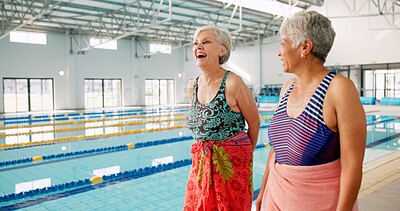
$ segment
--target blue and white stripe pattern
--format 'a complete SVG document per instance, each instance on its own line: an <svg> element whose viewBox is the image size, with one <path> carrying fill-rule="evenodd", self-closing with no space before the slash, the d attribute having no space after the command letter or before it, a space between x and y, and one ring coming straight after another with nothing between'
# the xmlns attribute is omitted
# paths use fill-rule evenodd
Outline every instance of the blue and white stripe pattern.
<svg viewBox="0 0 400 211"><path fill-rule="evenodd" d="M298 117L294 118L288 116L286 111L288 98L294 86L295 82L293 82L282 98L271 122L269 130L269 139L271 144L275 149L277 163L300 166L307 166L323 164L336 160L340 157L340 148L339 135L327 127L323 119L323 104L326 93L330 83L336 73L332 72L326 75L312 96L305 109Z"/></svg>

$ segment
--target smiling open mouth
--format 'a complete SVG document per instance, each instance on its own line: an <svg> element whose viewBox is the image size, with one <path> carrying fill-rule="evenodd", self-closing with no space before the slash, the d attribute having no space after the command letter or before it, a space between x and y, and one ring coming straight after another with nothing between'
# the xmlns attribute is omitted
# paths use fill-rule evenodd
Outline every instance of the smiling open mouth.
<svg viewBox="0 0 400 211"><path fill-rule="evenodd" d="M199 59L204 58L208 55L202 54L197 54L197 58L201 58Z"/></svg>

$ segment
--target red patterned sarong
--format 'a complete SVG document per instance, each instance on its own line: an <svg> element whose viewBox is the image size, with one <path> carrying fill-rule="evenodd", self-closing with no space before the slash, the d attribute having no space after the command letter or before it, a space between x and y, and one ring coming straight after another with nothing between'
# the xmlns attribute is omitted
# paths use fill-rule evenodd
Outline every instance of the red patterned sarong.
<svg viewBox="0 0 400 211"><path fill-rule="evenodd" d="M243 211L251 210L252 203L253 185L252 173L253 151L250 139L244 131L227 141L218 142L212 141L198 141L192 145L191 154L192 152L192 167L187 184L184 205L184 211L208 211L215 210L234 211L238 210Z"/></svg>

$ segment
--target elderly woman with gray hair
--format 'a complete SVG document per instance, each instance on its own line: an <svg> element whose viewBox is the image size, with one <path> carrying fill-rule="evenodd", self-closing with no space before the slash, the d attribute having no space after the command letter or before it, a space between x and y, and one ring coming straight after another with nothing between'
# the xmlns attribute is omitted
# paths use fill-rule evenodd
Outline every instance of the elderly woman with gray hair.
<svg viewBox="0 0 400 211"><path fill-rule="evenodd" d="M260 191L256 203L256 208L260 211L262 202L265 211L278 210L302 211L307 210L341 210L357 210L357 197L361 182L362 174L362 166L366 142L366 117L357 91L351 80L328 70L323 65L334 41L335 33L328 18L314 11L301 11L285 21L280 28L281 44L279 55L283 64L283 72L294 74L296 77L285 82L282 88L280 102L275 112L268 131L271 148Z"/></svg>
<svg viewBox="0 0 400 211"><path fill-rule="evenodd" d="M184 206L184 210L251 210L253 189L252 188L252 163L253 151L257 143L260 123L258 110L253 95L241 78L241 77L220 67L229 59L231 48L231 38L228 31L214 26L207 26L197 29L194 36L193 51L196 62L201 71L200 76L189 82L188 88L191 105L188 112L188 127L192 132L196 142L191 147L192 159L192 167L187 184ZM246 121L249 129L244 131Z"/></svg>

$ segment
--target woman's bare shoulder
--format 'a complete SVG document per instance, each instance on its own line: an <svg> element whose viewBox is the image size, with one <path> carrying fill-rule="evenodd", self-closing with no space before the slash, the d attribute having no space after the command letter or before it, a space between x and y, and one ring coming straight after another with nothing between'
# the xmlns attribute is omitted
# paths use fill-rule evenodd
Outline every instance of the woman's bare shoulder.
<svg viewBox="0 0 400 211"><path fill-rule="evenodd" d="M343 94L348 92L349 91L356 91L356 88L352 80L340 74L336 74L334 78L333 78L328 90L328 92L330 88L332 92L338 93L336 92Z"/></svg>
<svg viewBox="0 0 400 211"><path fill-rule="evenodd" d="M230 84L235 85L242 83L244 83L242 78L240 76L233 72L229 72L229 73L226 80L227 80L227 84L229 82Z"/></svg>

